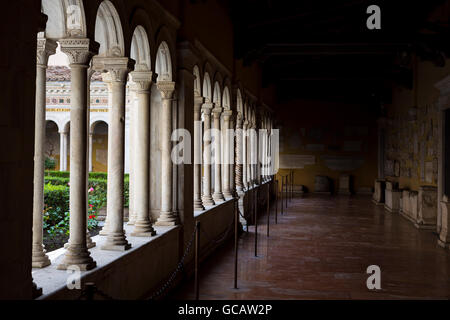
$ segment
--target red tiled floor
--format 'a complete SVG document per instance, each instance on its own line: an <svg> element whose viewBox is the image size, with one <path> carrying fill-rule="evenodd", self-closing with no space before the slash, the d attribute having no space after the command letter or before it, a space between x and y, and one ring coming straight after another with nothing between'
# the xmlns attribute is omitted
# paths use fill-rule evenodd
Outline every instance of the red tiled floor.
<svg viewBox="0 0 450 320"><path fill-rule="evenodd" d="M446 299L450 298L450 251L437 246L437 236L430 231L418 230L409 222L397 214L391 214L374 205L368 196L327 196L310 195L295 199L289 205L287 214L280 216L275 226L272 212L270 239L266 239L266 216L260 215L258 230L259 234L258 257L254 258L254 228L250 226L250 232L241 236L239 243L238 290L233 289L233 272L234 254L232 241L221 248L203 263L200 270L200 299ZM369 265L378 265L381 269L381 291L369 291L366 286L367 275L366 270ZM189 280L183 284L171 294L170 299L193 299L193 281Z"/></svg>

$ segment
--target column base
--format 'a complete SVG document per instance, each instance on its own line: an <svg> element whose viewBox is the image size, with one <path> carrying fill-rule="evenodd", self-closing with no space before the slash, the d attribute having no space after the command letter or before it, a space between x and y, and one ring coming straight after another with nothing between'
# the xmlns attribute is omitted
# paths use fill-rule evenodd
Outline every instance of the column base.
<svg viewBox="0 0 450 320"><path fill-rule="evenodd" d="M87 231L86 234L86 238L87 248L90 249L96 246L96 243L92 241L91 237L89 233L89 231Z"/></svg>
<svg viewBox="0 0 450 320"><path fill-rule="evenodd" d="M135 225L133 232L129 235L133 236L138 237L151 237L156 235L156 231L153 228L150 222L151 221L137 221Z"/></svg>
<svg viewBox="0 0 450 320"><path fill-rule="evenodd" d="M209 194L208 196L204 196L202 200L203 205L206 206L211 206L215 205L215 203L213 199Z"/></svg>
<svg viewBox="0 0 450 320"><path fill-rule="evenodd" d="M68 248L62 263L57 266L57 270L65 270L73 266L77 266L81 271L85 271L90 270L96 267L96 263L91 257L89 252L85 246L70 244Z"/></svg>
<svg viewBox="0 0 450 320"><path fill-rule="evenodd" d="M178 218L175 212L161 212L160 216L156 222L155 225L158 226L174 226L178 224Z"/></svg>
<svg viewBox="0 0 450 320"><path fill-rule="evenodd" d="M121 251L125 251L131 248L131 244L129 244L123 231L121 232L112 232L108 233L108 236L105 244L101 246L101 250Z"/></svg>
<svg viewBox="0 0 450 320"><path fill-rule="evenodd" d="M206 209L204 207L201 200L194 200L194 211L202 211Z"/></svg>
<svg viewBox="0 0 450 320"><path fill-rule="evenodd" d="M233 193L232 195L231 190L224 190L223 195L225 199L225 200L229 200L233 198Z"/></svg>
<svg viewBox="0 0 450 320"><path fill-rule="evenodd" d="M42 295L43 292L41 287L37 287L36 283L34 281L32 284L32 298L35 299Z"/></svg>
<svg viewBox="0 0 450 320"><path fill-rule="evenodd" d="M215 192L212 197L215 203L220 202L221 202L225 201L224 194L223 196L222 192Z"/></svg>
<svg viewBox="0 0 450 320"><path fill-rule="evenodd" d="M51 263L47 255L43 245L33 245L32 258L32 268L42 268L47 266L51 264Z"/></svg>
<svg viewBox="0 0 450 320"><path fill-rule="evenodd" d="M109 232L108 232L106 224L105 225L99 233L99 235L103 236L107 236Z"/></svg>

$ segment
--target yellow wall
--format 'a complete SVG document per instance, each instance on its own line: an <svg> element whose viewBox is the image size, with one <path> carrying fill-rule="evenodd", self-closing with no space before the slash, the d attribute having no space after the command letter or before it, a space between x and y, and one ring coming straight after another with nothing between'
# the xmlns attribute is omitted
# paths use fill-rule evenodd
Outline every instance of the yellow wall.
<svg viewBox="0 0 450 320"><path fill-rule="evenodd" d="M294 169L294 184L307 186L309 192L314 191L314 181L316 175L325 175L332 179L336 191L338 187L338 181L340 173L346 173L351 175L353 179L353 187L355 191L362 187L372 187L377 174L377 131L375 117L366 106L358 104L349 104L333 102L325 102L310 100L300 100L280 106L276 115L282 126L280 133L280 154L314 155L316 159L315 165L307 165L302 169ZM361 157L364 161L361 167L352 171L338 171L327 168L321 158L323 155L357 157ZM361 151L343 151L344 141L361 141ZM324 144L324 151L311 151L306 148L306 144ZM322 134L320 140L310 136L310 130L321 128ZM289 171L281 168L277 178L281 181L280 175L286 175ZM367 134L361 134L355 128L367 129Z"/></svg>
<svg viewBox="0 0 450 320"><path fill-rule="evenodd" d="M392 104L388 106L388 117L391 124L388 128L388 137L391 141L387 146L387 158L400 162L400 176L388 176L389 179L399 182L399 187L417 191L421 185L437 186L437 162L438 140L438 110L437 101L440 93L434 85L448 75L450 71L450 64L448 60L445 67L437 67L431 62L423 62L414 56L412 63L414 70L414 78L412 90L397 86L393 88ZM425 150L424 162L432 162L433 166L432 182L427 182L421 174L421 150L423 146ZM417 117L416 121L410 121L408 111L412 106L417 106ZM414 148L415 140L414 135L417 135L418 149Z"/></svg>

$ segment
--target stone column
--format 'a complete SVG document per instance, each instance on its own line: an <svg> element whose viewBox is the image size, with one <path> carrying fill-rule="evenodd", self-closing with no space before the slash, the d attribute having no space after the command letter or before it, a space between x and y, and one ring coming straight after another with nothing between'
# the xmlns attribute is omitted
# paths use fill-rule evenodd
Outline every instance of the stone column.
<svg viewBox="0 0 450 320"><path fill-rule="evenodd" d="M68 132L62 131L60 131L60 171L67 171L67 142Z"/></svg>
<svg viewBox="0 0 450 320"><path fill-rule="evenodd" d="M107 224L105 225L107 234L107 239L101 249L106 250L123 251L128 249L132 246L127 241L123 227L124 219L124 182L125 134L125 121L126 87L127 75L134 65L134 61L125 57L100 57L96 56L93 60L94 69L102 72L103 81L108 84L110 95L110 111L108 133L108 170L107 193Z"/></svg>
<svg viewBox="0 0 450 320"><path fill-rule="evenodd" d="M238 113L236 119L236 133L235 156L235 177L236 191L240 196L243 192L244 188L243 179L243 128L242 130L243 125L243 121L241 113Z"/></svg>
<svg viewBox="0 0 450 320"><path fill-rule="evenodd" d="M204 140L203 157L203 167L204 175L203 188L203 192L202 201L205 206L211 206L215 204L211 195L211 141L211 111L213 107L213 103L204 103L202 107L202 111L204 116L204 135L203 142Z"/></svg>
<svg viewBox="0 0 450 320"><path fill-rule="evenodd" d="M43 221L44 199L44 164L45 158L44 153L46 129L46 122L45 118L46 108L46 72L48 61L48 57L56 52L56 42L45 39L39 39L37 45L36 91L35 118L35 135L34 158L34 162L33 219L32 250L32 267L36 267L41 268L50 265L50 261L46 255L43 243Z"/></svg>
<svg viewBox="0 0 450 320"><path fill-rule="evenodd" d="M96 265L89 253L87 246L86 232L87 228L87 194L86 190L87 186L87 163L86 155L88 151L87 140L88 125L87 120L88 105L87 96L87 70L89 66L89 62L94 52L98 50L98 45L90 39L64 39L60 40L61 50L69 57L71 72L71 85L70 138L70 162L71 166L70 175L70 235L69 244L64 259L57 269L67 269L69 266L76 265L82 270L88 270L94 268Z"/></svg>
<svg viewBox="0 0 450 320"><path fill-rule="evenodd" d="M204 101L204 98L200 96L195 96L194 99L194 211L201 211L205 209L202 202L201 195L201 179L202 175L201 168L202 151L201 122L201 107Z"/></svg>
<svg viewBox="0 0 450 320"><path fill-rule="evenodd" d="M230 169L231 163L230 158L231 160L230 151L231 153L230 144L231 144L230 139L231 139L229 130L230 128L230 122L232 114L232 110L225 110L223 113L224 125L223 129L225 134L224 149L223 147L224 153L224 158L223 156L224 161L223 165L224 177L224 186L223 195L227 200L233 198L232 189L231 191Z"/></svg>
<svg viewBox="0 0 450 320"><path fill-rule="evenodd" d="M129 175L129 212L128 225L134 225L136 219L135 200L136 199L135 192L135 166L136 168L135 159L135 143L137 135L136 131L137 113L137 103L136 94L137 86L131 86L130 89L131 102L131 106L129 110L130 114L129 119Z"/></svg>
<svg viewBox="0 0 450 320"><path fill-rule="evenodd" d="M243 187L246 191L249 187L248 182L248 174L249 176L248 169L248 122L246 119L243 124L243 140L242 138L243 146L243 151L242 155L243 155L242 159L243 177Z"/></svg>
<svg viewBox="0 0 450 320"><path fill-rule="evenodd" d="M157 87L161 94L161 132L161 183L162 189L161 210L160 215L155 225L164 226L172 226L178 224L178 216L173 210L173 165L171 157L172 145L171 139L172 129L172 99L175 88L175 83L170 81L157 81Z"/></svg>
<svg viewBox="0 0 450 320"><path fill-rule="evenodd" d="M236 136L235 126L236 112L230 111L232 112L232 116L230 118L230 129L233 129L230 131L229 142L229 157L230 161L229 168L230 173L229 176L229 183L232 196L234 198L238 197L236 190L235 167L236 156L235 152Z"/></svg>
<svg viewBox="0 0 450 320"><path fill-rule="evenodd" d="M156 233L152 226L149 218L150 170L150 90L152 82L152 72L146 71L139 71L130 73L133 84L137 100L137 104L131 107L137 109L133 112L138 115L134 124L136 128L134 161L136 175L135 176L135 206L136 216L135 227L132 236L154 236Z"/></svg>
<svg viewBox="0 0 450 320"><path fill-rule="evenodd" d="M224 196L222 192L221 171L222 166L221 162L221 139L222 135L220 131L220 117L223 109L219 106L215 106L212 110L213 118L213 122L214 128L217 133L214 138L214 164L215 168L214 173L214 189L213 198L215 203L220 202L225 200Z"/></svg>

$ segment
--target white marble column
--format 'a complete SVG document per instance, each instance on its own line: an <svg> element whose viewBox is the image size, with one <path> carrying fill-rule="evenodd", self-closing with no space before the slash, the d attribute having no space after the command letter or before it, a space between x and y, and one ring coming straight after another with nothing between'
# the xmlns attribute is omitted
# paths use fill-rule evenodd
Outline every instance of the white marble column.
<svg viewBox="0 0 450 320"><path fill-rule="evenodd" d="M67 171L67 147L68 143L67 142L68 136L68 132L64 131L61 131L59 132L60 136L60 171Z"/></svg>
<svg viewBox="0 0 450 320"><path fill-rule="evenodd" d="M108 84L108 88L111 92L109 124L108 129L108 165L107 198L107 225L105 225L107 236L106 241L100 248L104 250L123 251L128 249L132 246L128 243L123 227L124 219L124 193L125 143L125 114L126 94L125 89L128 74L134 65L134 61L125 57L100 57L96 56L93 60L94 69L102 72L103 81Z"/></svg>
<svg viewBox="0 0 450 320"><path fill-rule="evenodd" d="M204 98L200 96L195 96L194 99L194 204L194 211L201 211L205 209L202 202L201 195L201 182L202 172L201 168L202 150L202 143L201 130L202 126L201 119L201 107L204 101Z"/></svg>
<svg viewBox="0 0 450 320"><path fill-rule="evenodd" d="M128 225L134 225L137 217L136 215L135 202L136 197L135 188L135 166L136 168L135 159L135 145L137 134L137 128L136 124L138 115L137 112L138 106L137 108L136 90L139 88L136 86L131 86L130 89L131 106L129 110L130 114L129 119L129 168L129 212Z"/></svg>
<svg viewBox="0 0 450 320"><path fill-rule="evenodd" d="M89 172L92 172L93 170L93 162L92 158L93 154L92 155L93 149L93 133L91 132L89 132L89 165Z"/></svg>
<svg viewBox="0 0 450 320"><path fill-rule="evenodd" d="M243 151L242 155L243 155L242 159L243 185L244 190L246 190L249 188L248 181L248 174L249 176L248 167L248 122L246 119L243 124L243 137L242 141L243 145Z"/></svg>
<svg viewBox="0 0 450 320"><path fill-rule="evenodd" d="M230 123L232 114L232 110L225 110L223 113L223 126L222 130L224 131L224 157L223 155L224 162L222 166L223 170L223 175L224 179L223 183L224 187L223 191L223 195L227 200L233 198L231 186L230 173L231 160L230 162L231 157L230 155L231 151L230 147L231 143L230 139L231 139L229 130L230 128Z"/></svg>
<svg viewBox="0 0 450 320"><path fill-rule="evenodd" d="M68 57L70 62L71 76L71 100L70 123L70 163L71 167L70 174L70 237L68 247L62 263L58 265L58 269L67 269L69 266L76 265L82 270L88 270L94 268L96 264L91 257L87 247L87 241L86 236L87 224L87 180L86 178L88 169L86 155L88 151L87 140L88 127L87 118L88 107L87 94L87 71L91 57L98 47L95 42L88 39L78 39L64 39L60 40L61 49Z"/></svg>
<svg viewBox="0 0 450 320"><path fill-rule="evenodd" d="M203 188L202 201L205 206L211 206L215 204L211 194L212 187L211 184L211 144L211 111L213 107L213 103L204 103L202 107L203 116L204 120L204 129L203 146L204 144L203 153L203 175L204 173Z"/></svg>
<svg viewBox="0 0 450 320"><path fill-rule="evenodd" d="M43 243L43 221L44 199L44 163L45 159L44 152L45 146L46 124L45 114L46 112L46 72L48 61L48 57L56 52L56 42L45 39L38 39L37 47L36 90L35 119L35 139L34 152L33 205L33 219L32 242L32 267L36 267L41 268L50 265L50 261L46 255Z"/></svg>
<svg viewBox="0 0 450 320"><path fill-rule="evenodd" d="M242 114L238 113L236 117L236 132L235 155L235 178L236 192L240 195L242 194L244 189L243 176L243 123Z"/></svg>
<svg viewBox="0 0 450 320"><path fill-rule="evenodd" d="M152 226L149 216L150 198L149 200L150 188L150 90L152 83L152 72L148 71L137 71L130 74L137 100L137 104L133 105L132 108L136 108L135 113L138 115L134 124L136 126L135 135L135 144L134 149L135 151L133 164L135 165L134 171L139 173L135 175L135 206L136 218L135 225L132 236L143 236L145 237L154 236L156 233Z"/></svg>
<svg viewBox="0 0 450 320"><path fill-rule="evenodd" d="M229 139L229 157L230 161L229 168L229 183L232 197L234 198L238 197L238 195L236 191L236 177L235 179L236 151L235 147L236 145L236 132L235 128L236 116L237 115L235 111L231 111L232 113L231 117L230 118L230 130L231 128Z"/></svg>
<svg viewBox="0 0 450 320"><path fill-rule="evenodd" d="M178 218L177 214L173 209L173 165L171 157L172 145L171 137L172 131L172 100L175 89L175 82L167 81L157 81L157 87L161 94L161 132L161 185L162 189L161 196L161 210L160 215L156 223L159 226L172 226L178 224Z"/></svg>
<svg viewBox="0 0 450 320"><path fill-rule="evenodd" d="M213 122L214 128L217 133L214 138L214 188L213 198L215 203L221 202L225 200L224 196L222 192L222 175L221 171L222 167L221 154L221 139L222 135L220 125L220 119L223 108L216 106L212 110L213 118Z"/></svg>

